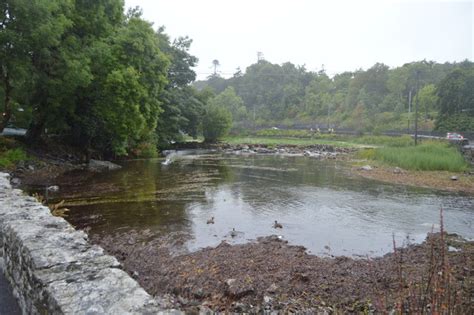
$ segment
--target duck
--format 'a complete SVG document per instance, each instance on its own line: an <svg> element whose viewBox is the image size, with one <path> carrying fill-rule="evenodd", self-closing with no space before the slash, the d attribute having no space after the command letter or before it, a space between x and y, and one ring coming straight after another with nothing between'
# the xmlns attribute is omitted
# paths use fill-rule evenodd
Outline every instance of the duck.
<svg viewBox="0 0 474 315"><path fill-rule="evenodd" d="M275 228L283 228L282 224L278 223L276 219L273 226Z"/></svg>
<svg viewBox="0 0 474 315"><path fill-rule="evenodd" d="M214 217L211 217L211 219L207 220L207 224L214 224Z"/></svg>
<svg viewBox="0 0 474 315"><path fill-rule="evenodd" d="M237 236L237 230L236 232L234 227L230 233L230 236L233 238Z"/></svg>

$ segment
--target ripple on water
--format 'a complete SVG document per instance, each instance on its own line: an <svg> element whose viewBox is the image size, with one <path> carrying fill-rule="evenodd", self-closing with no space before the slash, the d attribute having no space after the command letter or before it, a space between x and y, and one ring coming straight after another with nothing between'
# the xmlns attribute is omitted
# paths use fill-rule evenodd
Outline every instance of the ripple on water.
<svg viewBox="0 0 474 315"><path fill-rule="evenodd" d="M125 162L122 170L87 177L73 185L63 187L55 198L59 200L64 199L71 210L68 220L73 224L90 225L92 233L103 234L134 229L149 229L155 238L179 236L180 242L192 250L202 247L216 245L223 240L235 243L277 233L294 244L306 246L312 253L327 253L329 247L331 254L382 254L391 250L393 234L398 244L409 241L421 241L434 225L439 224L439 209L443 206L446 229L473 239L474 197L381 183L371 180L347 175L347 167L340 163L321 161L302 157L242 156L227 156L215 154L197 155L177 155L170 165L164 167L159 160ZM283 229L276 231L272 226L275 219L283 224ZM228 233L234 228L241 233L239 237L229 238ZM215 216L215 224L207 225L206 220Z"/></svg>

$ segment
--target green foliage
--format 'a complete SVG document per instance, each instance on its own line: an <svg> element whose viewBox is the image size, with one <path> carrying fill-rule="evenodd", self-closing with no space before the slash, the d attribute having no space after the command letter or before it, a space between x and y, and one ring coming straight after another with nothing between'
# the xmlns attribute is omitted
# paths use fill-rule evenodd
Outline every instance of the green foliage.
<svg viewBox="0 0 474 315"><path fill-rule="evenodd" d="M355 137L352 142L360 144L374 145L378 146L399 147L405 147L409 146L414 145L414 140L410 136L406 135L404 136L367 136Z"/></svg>
<svg viewBox="0 0 474 315"><path fill-rule="evenodd" d="M436 91L436 86L433 84L429 84L420 89L420 90L418 94L419 100L419 110L425 114L425 118L427 118L429 112L435 110L437 105L438 100L438 96L436 95L437 89Z"/></svg>
<svg viewBox="0 0 474 315"><path fill-rule="evenodd" d="M159 147L167 147L172 141L184 141L183 132L194 138L198 136L204 108L208 98L189 85L195 79L196 73L191 69L197 64L197 58L189 54L189 51L192 41L186 37L177 39L171 44L168 37L164 32L164 28L160 28L158 32L161 48L167 55L171 61L168 71L168 83L165 87L160 99L163 112L159 115L156 133Z"/></svg>
<svg viewBox="0 0 474 315"><path fill-rule="evenodd" d="M274 146L283 145L289 145L308 146L318 144L324 144L337 146L342 147L356 147L357 145L349 142L345 142L341 140L333 140L326 138L316 138L312 139L308 138L293 138L285 137L273 138L267 137L245 136L239 136L235 137L227 137L224 139L226 143L233 144L251 144L270 145Z"/></svg>
<svg viewBox="0 0 474 315"><path fill-rule="evenodd" d="M232 126L232 115L227 109L217 105L212 103L207 105L203 119L203 135L206 142L214 142L226 135Z"/></svg>
<svg viewBox="0 0 474 315"><path fill-rule="evenodd" d="M467 169L468 167L466 162L458 150L448 144L439 142L427 142L418 146L404 147L400 147L396 148L392 147L388 147L376 148L374 159L396 166L406 169L416 170L445 171L459 172Z"/></svg>
<svg viewBox="0 0 474 315"><path fill-rule="evenodd" d="M213 105L223 107L227 109L231 113L233 121L241 121L247 119L247 111L244 105L243 101L240 97L236 95L234 87L227 87L224 91L213 98L209 102Z"/></svg>
<svg viewBox="0 0 474 315"><path fill-rule="evenodd" d="M3 152L0 152L0 168L10 168L14 166L17 162L27 160L28 158L27 154L26 153L23 149L19 148L13 148L15 149L10 149Z"/></svg>
<svg viewBox="0 0 474 315"><path fill-rule="evenodd" d="M253 134L257 137L294 138L322 140L335 141L364 145L388 146L395 147L401 147L413 145L414 143L413 139L408 135L402 136L384 136L380 135L366 136L356 136L336 134L331 134L321 133L316 130L311 131L307 129L298 130L286 129L264 129L258 131Z"/></svg>
<svg viewBox="0 0 474 315"><path fill-rule="evenodd" d="M412 97L411 113L414 112L417 82L420 89L418 95L420 119L418 123L420 128L429 130L433 128L434 111L437 98L434 88L441 82L446 75L455 69L464 69L473 68L473 64L469 62L440 64L423 60L406 64L401 67L390 69L385 65L379 63L365 71L345 72L330 78L324 71L309 72L303 67L298 67L290 63L279 65L265 61L261 61L248 67L244 74L237 72L232 78L224 79L218 76L213 76L206 81L195 82L197 88L211 87L216 93L220 93L231 86L243 101L247 112L247 125L266 127L277 124L290 126L304 124L322 127L346 128L362 132L397 130L406 130L408 126L408 102L410 93ZM414 118L410 116L410 129L414 127Z"/></svg>
<svg viewBox="0 0 474 315"><path fill-rule="evenodd" d="M464 131L474 131L474 117L463 113L458 114L454 114L447 117L440 118L436 123L436 129L440 131L450 132L453 131L463 132Z"/></svg>
<svg viewBox="0 0 474 315"><path fill-rule="evenodd" d="M474 130L473 126L474 122L474 67L470 66L452 72L438 85L438 105L440 113L436 122L436 129L443 131L470 131Z"/></svg>
<svg viewBox="0 0 474 315"><path fill-rule="evenodd" d="M357 152L357 157L361 159L374 160L376 156L375 153L375 149L371 148L367 148L369 149L364 149Z"/></svg>

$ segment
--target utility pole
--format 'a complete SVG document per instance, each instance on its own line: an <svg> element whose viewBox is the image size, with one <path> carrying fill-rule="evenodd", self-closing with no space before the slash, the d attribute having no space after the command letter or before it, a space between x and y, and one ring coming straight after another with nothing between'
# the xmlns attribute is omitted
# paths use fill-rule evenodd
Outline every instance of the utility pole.
<svg viewBox="0 0 474 315"><path fill-rule="evenodd" d="M409 94L409 102L408 106L409 104L408 115L409 113L408 118L408 133L410 130L410 120L411 110L412 94L412 89L410 89Z"/></svg>
<svg viewBox="0 0 474 315"><path fill-rule="evenodd" d="M328 102L328 111L327 124L327 128L329 132L330 122L330 105Z"/></svg>
<svg viewBox="0 0 474 315"><path fill-rule="evenodd" d="M415 146L417 145L418 135L418 102L419 96L418 98L419 80L419 70L417 70L416 73L416 93L415 112Z"/></svg>

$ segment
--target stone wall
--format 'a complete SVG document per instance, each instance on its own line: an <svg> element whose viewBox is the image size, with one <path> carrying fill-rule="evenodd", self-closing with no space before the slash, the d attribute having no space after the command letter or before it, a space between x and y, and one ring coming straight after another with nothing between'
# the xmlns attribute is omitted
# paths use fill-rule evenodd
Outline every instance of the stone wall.
<svg viewBox="0 0 474 315"><path fill-rule="evenodd" d="M156 301L139 286L137 282L121 269L117 260L113 257L105 254L101 247L89 244L87 236L84 232L76 230L62 218L52 216L48 208L38 203L34 198L24 195L21 190L13 189L10 184L8 174L0 173L0 267L11 284L16 297L24 314L154 314L170 312L160 310Z"/></svg>

